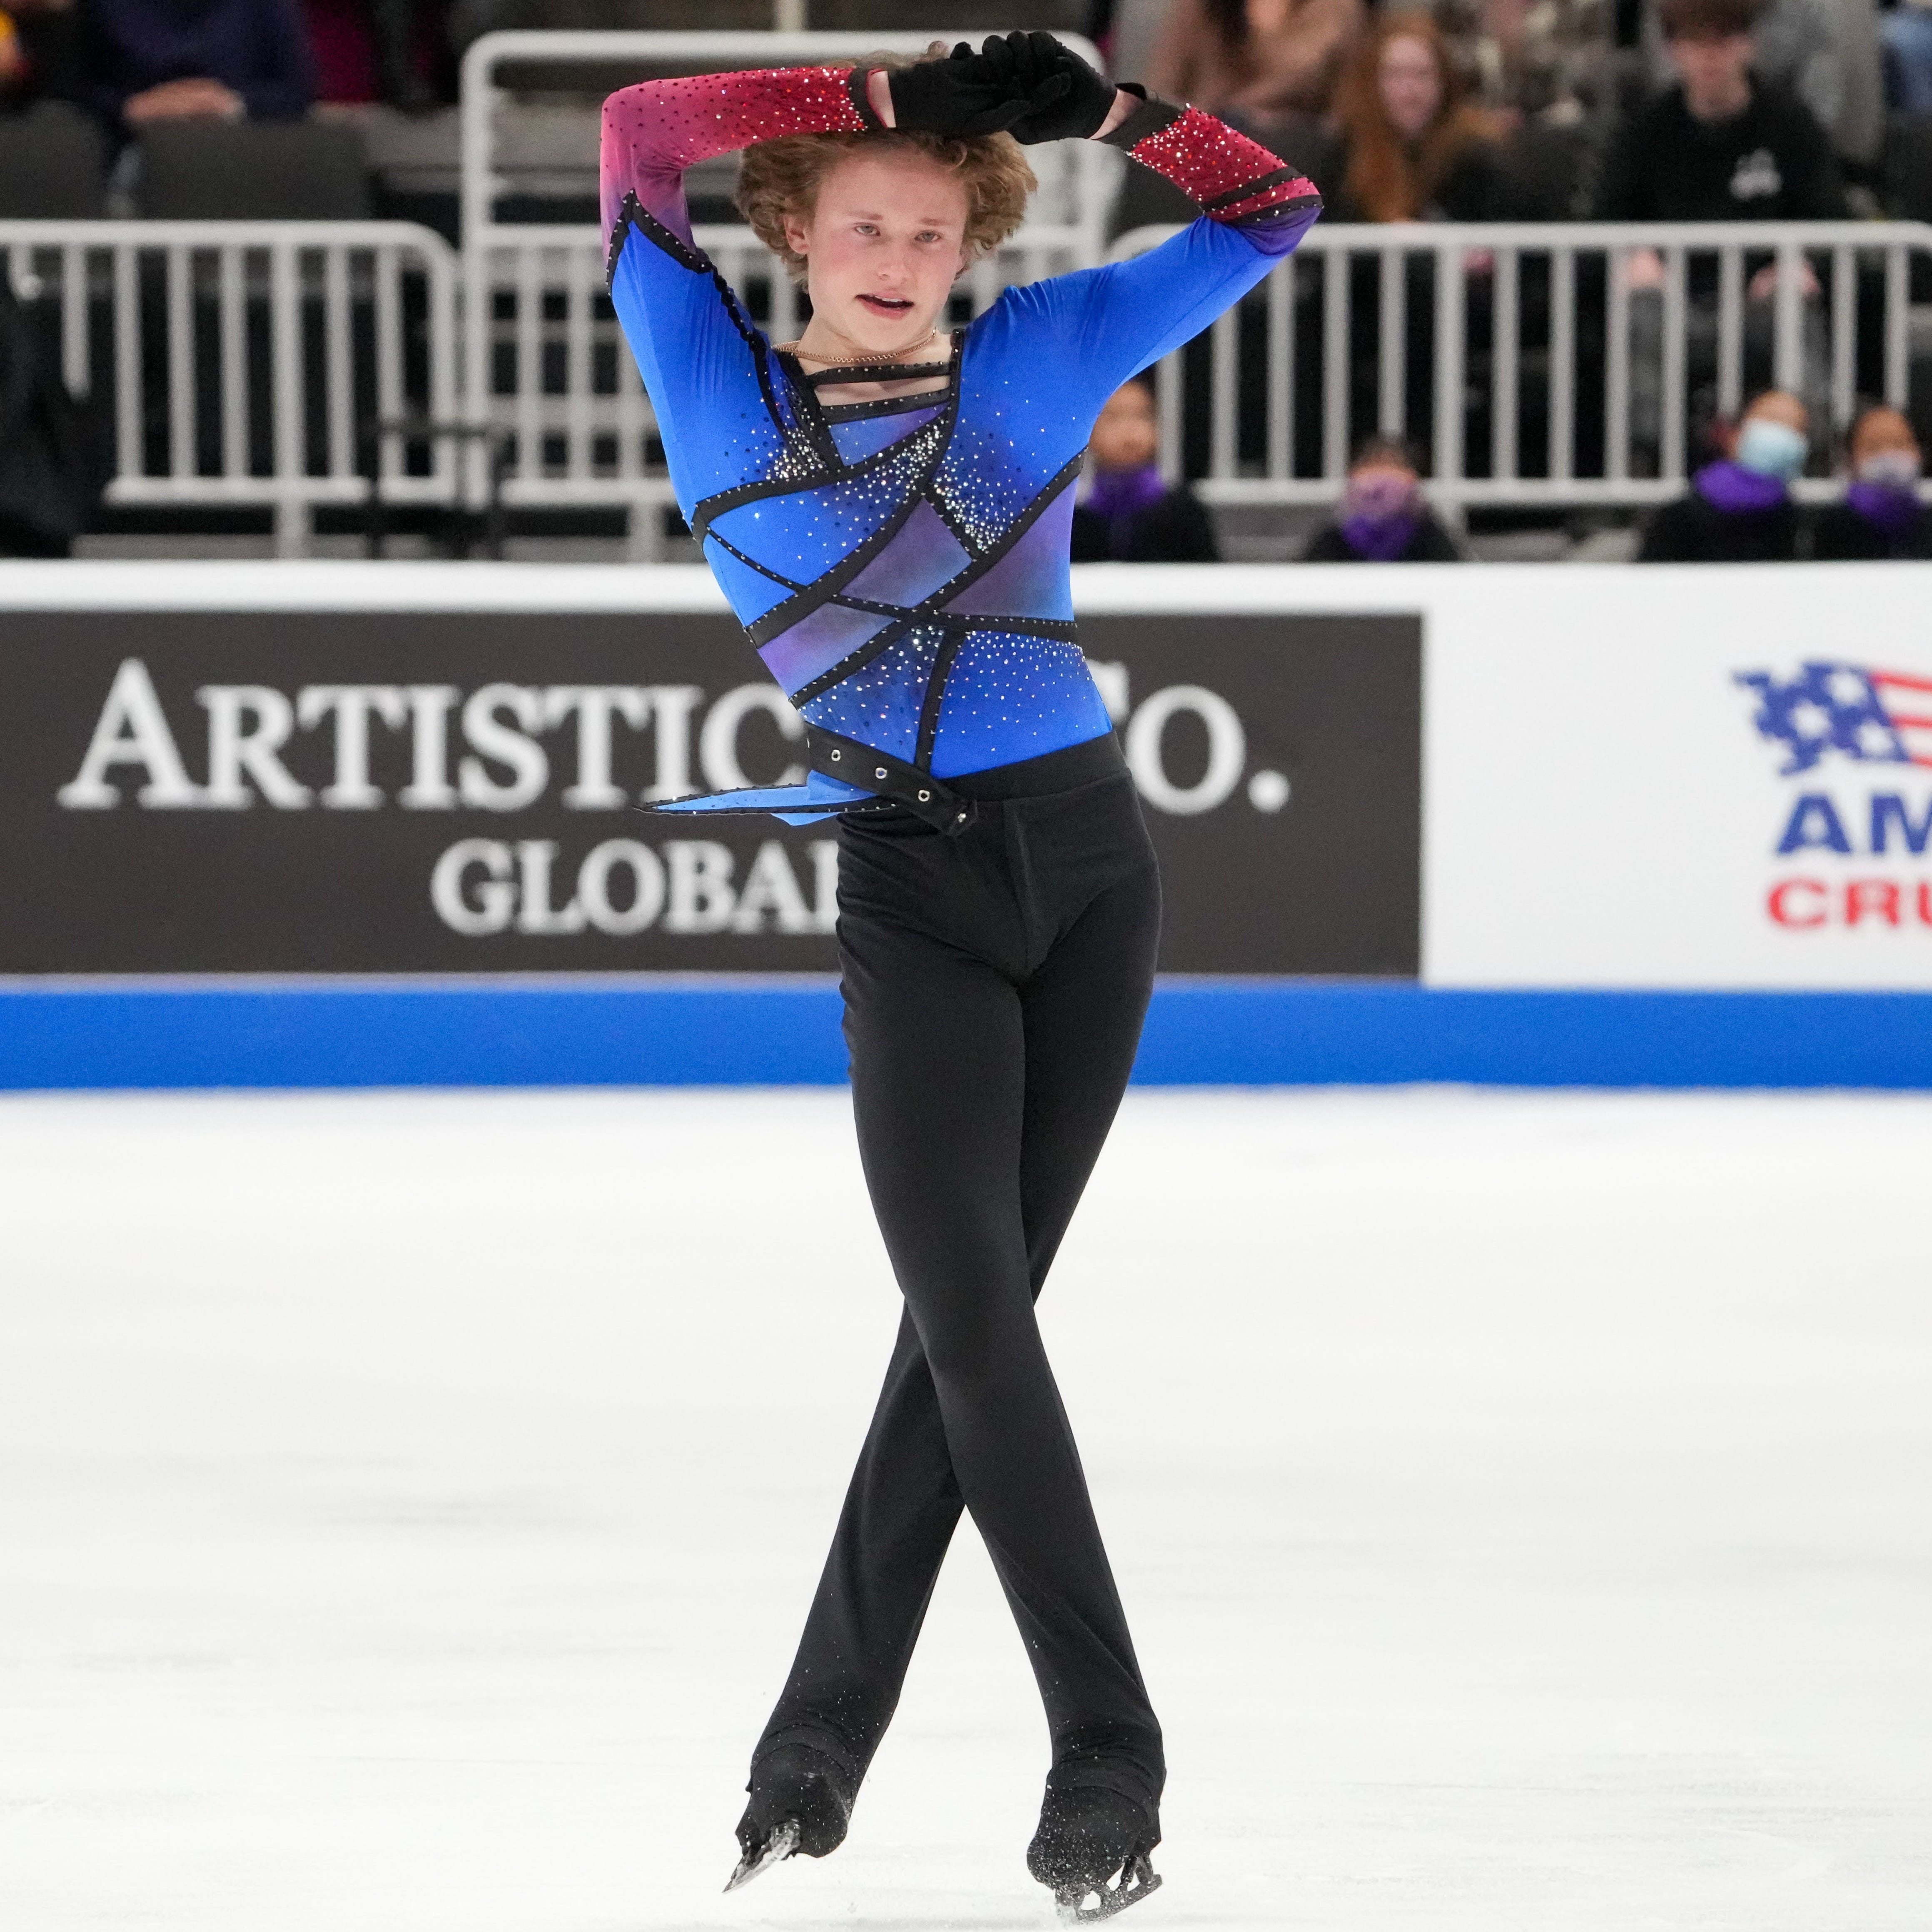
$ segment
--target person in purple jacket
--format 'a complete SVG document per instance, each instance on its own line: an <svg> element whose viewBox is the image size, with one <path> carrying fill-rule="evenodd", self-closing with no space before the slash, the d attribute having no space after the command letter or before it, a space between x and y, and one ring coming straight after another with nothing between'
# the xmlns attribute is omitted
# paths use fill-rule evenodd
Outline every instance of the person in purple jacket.
<svg viewBox="0 0 1932 1932"><path fill-rule="evenodd" d="M692 820L728 810L839 821L838 941L856 1126L867 1184L904 1304L896 1348L790 1678L754 1754L735 1885L790 1856L833 1851L894 1707L937 1575L963 1508L971 1512L1021 1628L1046 1709L1053 1757L1028 1867L1072 1916L1114 1912L1153 1889L1164 1750L1033 1306L1120 1102L1150 992L1160 921L1159 880L1135 785L1078 643L1070 589L1069 534L1083 453L1100 410L1127 378L1193 336L1263 278L1316 218L1319 201L1296 170L1209 116L1114 88L1050 36L1035 33L905 64L727 74L640 84L606 103L602 166L613 302L649 389L678 502L755 650L796 709L803 781L674 804ZM1183 188L1204 210L1184 232L1137 259L1010 289L964 329L944 324L955 278L1019 225L1032 178L1016 141L1106 140ZM680 182L693 163L747 145L739 201L757 232L810 290L812 320L796 343L773 344L694 242ZM808 1269L865 1268L863 1256L816 1251Z"/></svg>
<svg viewBox="0 0 1932 1932"><path fill-rule="evenodd" d="M156 121L184 118L291 120L303 117L314 102L315 88L311 56L297 0L80 0L78 99L112 130L128 135Z"/></svg>
<svg viewBox="0 0 1932 1932"><path fill-rule="evenodd" d="M1784 391L1767 390L1751 400L1730 439L1729 455L1698 470L1688 495L1661 508L1652 519L1642 538L1639 562L1789 562L1798 557L1799 520L1788 486L1803 470L1809 451L1808 411L1800 398Z"/></svg>

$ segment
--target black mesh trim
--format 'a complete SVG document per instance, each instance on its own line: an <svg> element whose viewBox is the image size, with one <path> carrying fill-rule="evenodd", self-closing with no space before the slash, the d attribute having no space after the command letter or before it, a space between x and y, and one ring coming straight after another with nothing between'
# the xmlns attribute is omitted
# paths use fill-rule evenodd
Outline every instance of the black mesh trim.
<svg viewBox="0 0 1932 1932"><path fill-rule="evenodd" d="M1075 456L1047 482L995 544L980 554L965 569L932 593L919 608L931 608L935 612L989 572L1008 553L1078 474L1083 456Z"/></svg>
<svg viewBox="0 0 1932 1932"><path fill-rule="evenodd" d="M922 406L943 407L946 394L944 390L932 390L902 397L884 398L864 403L821 406L826 422L832 424L849 422L911 412Z"/></svg>
<svg viewBox="0 0 1932 1932"><path fill-rule="evenodd" d="M746 628L754 646L760 646L812 614L873 562L902 530L924 495L948 446L953 412L950 407L939 419L914 434L932 437L934 446L904 505L867 539L801 591ZM902 439L878 455L888 458L911 439ZM855 466L844 475L856 473L861 466ZM885 607L894 612L905 607Z"/></svg>
<svg viewBox="0 0 1932 1932"><path fill-rule="evenodd" d="M1322 196L1312 193L1284 202L1269 204L1243 214L1221 219L1222 226L1240 229L1264 225L1279 218L1312 208L1318 209L1322 206Z"/></svg>
<svg viewBox="0 0 1932 1932"><path fill-rule="evenodd" d="M929 675L922 702L915 743L914 764L929 770L946 684L953 664L970 632L970 626L947 626Z"/></svg>
<svg viewBox="0 0 1932 1932"><path fill-rule="evenodd" d="M627 191L613 232L607 257L607 288L611 280L628 229L633 226L681 266L694 272L716 276L716 270L708 256L684 241L644 208L634 190Z"/></svg>
<svg viewBox="0 0 1932 1932"><path fill-rule="evenodd" d="M916 626L910 617L887 624L844 658L794 692L785 694L795 710L826 693L874 660Z"/></svg>
<svg viewBox="0 0 1932 1932"><path fill-rule="evenodd" d="M940 628L964 633L976 631L1040 637L1054 641L1076 641L1078 626L1070 620L1019 617L998 614L962 615L915 611L874 634L847 657L787 697L795 707L812 701L864 668L914 628Z"/></svg>
<svg viewBox="0 0 1932 1932"><path fill-rule="evenodd" d="M1130 152L1140 142L1174 124L1186 110L1156 97L1148 97L1132 111L1119 125L1101 138L1102 143Z"/></svg>
<svg viewBox="0 0 1932 1932"><path fill-rule="evenodd" d="M746 628L754 646L762 646L829 602L837 602L845 608L925 623L968 614L949 614L944 607L994 568L1077 476L1082 459L1076 457L1046 484L994 546L970 559L967 566L914 606L894 606L838 594L886 548L926 494L937 461L929 468L910 501L874 535L798 596L788 600ZM1064 625L1064 621L975 613L974 619L989 616L998 621L978 628L1015 627L1026 621Z"/></svg>
<svg viewBox="0 0 1932 1932"><path fill-rule="evenodd" d="M1300 171L1286 164L1281 167L1200 204L1204 212L1210 214L1220 208L1229 206L1275 186L1300 178Z"/></svg>
<svg viewBox="0 0 1932 1932"><path fill-rule="evenodd" d="M703 500L695 506L690 520L694 538L701 542L712 519L746 503L782 494L795 494L867 474L896 458L907 438L849 465L842 462L802 477L766 480L736 486ZM943 399L944 406L940 419L915 435L938 434L939 444L914 496L915 500L942 460L956 421L962 355L956 345L952 366L952 378L946 391L931 392ZM782 434L784 430L768 393L768 406ZM808 414L818 406L807 390Z"/></svg>
<svg viewBox="0 0 1932 1932"><path fill-rule="evenodd" d="M713 530L707 532L708 540L716 543L736 560L771 581L795 592L808 587L797 580L789 578L742 550L721 534Z"/></svg>
<svg viewBox="0 0 1932 1932"><path fill-rule="evenodd" d="M808 375L800 369L799 380L814 391L820 386L836 386L858 382L904 380L950 374L952 365L950 358L944 362L906 364L890 363L837 364ZM788 351L788 361L796 362L796 356Z"/></svg>
<svg viewBox="0 0 1932 1932"><path fill-rule="evenodd" d="M870 131L886 131L885 124L871 106L866 92L871 70L856 66L848 72L846 83L848 97Z"/></svg>

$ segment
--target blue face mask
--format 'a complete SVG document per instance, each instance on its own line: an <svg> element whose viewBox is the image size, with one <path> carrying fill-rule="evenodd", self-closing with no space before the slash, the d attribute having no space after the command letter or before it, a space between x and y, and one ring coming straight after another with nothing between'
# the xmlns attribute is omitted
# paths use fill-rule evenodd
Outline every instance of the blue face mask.
<svg viewBox="0 0 1932 1932"><path fill-rule="evenodd" d="M1802 472L1809 450L1806 436L1784 423L1755 416L1744 423L1733 451L1733 460L1742 468L1758 475L1788 482Z"/></svg>

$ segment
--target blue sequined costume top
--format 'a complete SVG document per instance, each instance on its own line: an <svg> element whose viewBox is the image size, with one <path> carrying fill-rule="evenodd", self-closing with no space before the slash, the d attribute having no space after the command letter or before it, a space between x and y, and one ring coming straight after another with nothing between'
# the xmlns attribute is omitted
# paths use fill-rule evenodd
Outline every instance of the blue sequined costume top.
<svg viewBox="0 0 1932 1932"><path fill-rule="evenodd" d="M808 724L878 751L941 780L1037 757L1105 734L1111 723L1076 641L1069 572L1069 530L1081 458L1100 409L1120 384L1199 332L1264 276L1314 220L1320 204L1305 179L1210 116L1150 100L1108 138L1191 192L1208 212L1179 235L1137 259L1010 289L953 340L943 391L843 406L823 406L794 358L773 347L692 239L680 176L697 159L784 134L876 129L859 74L806 68L644 83L610 97L604 111L603 179L613 302L652 398L677 501L753 646ZM800 824L869 797L868 792L814 770L806 784L679 802L676 809L765 809Z"/></svg>

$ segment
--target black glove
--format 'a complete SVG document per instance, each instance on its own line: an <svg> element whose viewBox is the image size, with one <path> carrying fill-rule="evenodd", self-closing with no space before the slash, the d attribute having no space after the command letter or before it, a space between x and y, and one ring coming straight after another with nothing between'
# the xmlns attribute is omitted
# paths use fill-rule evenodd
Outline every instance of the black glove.
<svg viewBox="0 0 1932 1932"><path fill-rule="evenodd" d="M980 58L990 71L1006 79L1009 94L1024 101L1024 110L1008 129L1023 144L1090 137L1096 132L1114 108L1116 88L1048 32L1015 31L1004 38L990 37L983 43Z"/></svg>
<svg viewBox="0 0 1932 1932"><path fill-rule="evenodd" d="M1086 136L1097 130L1112 108L1115 91L1090 68L1046 32L988 37L977 55L964 42L957 44L948 58L889 70L889 85L898 127L958 136L1010 130L1022 143Z"/></svg>
<svg viewBox="0 0 1932 1932"><path fill-rule="evenodd" d="M946 59L926 60L887 71L895 122L898 128L956 136L970 136L1004 131L1028 110L1028 101L1013 94L1010 75L995 70L965 42L961 42Z"/></svg>

